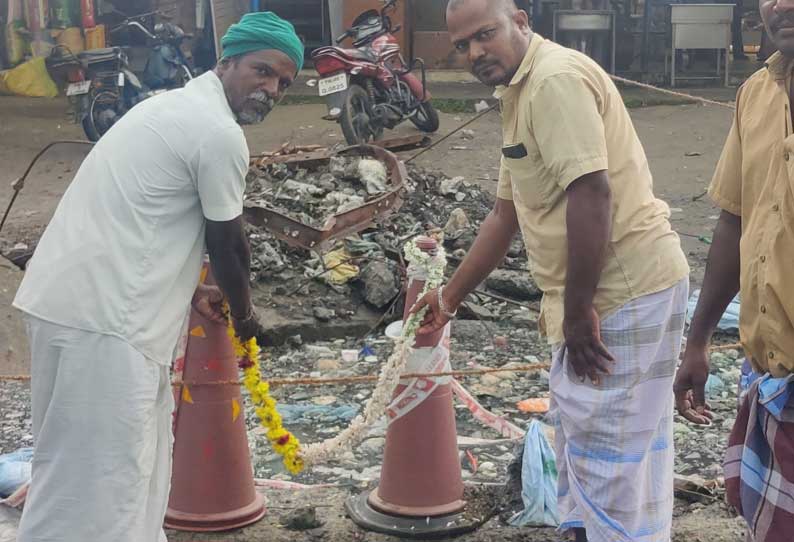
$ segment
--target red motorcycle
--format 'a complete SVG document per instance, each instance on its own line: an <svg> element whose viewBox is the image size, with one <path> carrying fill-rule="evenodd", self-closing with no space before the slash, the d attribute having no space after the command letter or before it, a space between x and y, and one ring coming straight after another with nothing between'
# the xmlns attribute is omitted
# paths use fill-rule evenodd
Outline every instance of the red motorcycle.
<svg viewBox="0 0 794 542"><path fill-rule="evenodd" d="M318 84L320 96L327 97L329 114L325 119L339 122L347 142L353 145L381 139L384 129L391 129L407 119L423 132L435 132L439 127L438 113L430 102L431 97L426 88L425 66L421 59L415 59L408 65L403 58L395 35L400 29L399 25L393 27L388 13L394 10L397 0L385 0L381 11L369 10L355 18L352 27L335 40L338 45L349 36L353 41L353 50L337 47L321 47L312 54L316 71L322 76ZM418 66L421 72L421 80L412 73Z"/></svg>

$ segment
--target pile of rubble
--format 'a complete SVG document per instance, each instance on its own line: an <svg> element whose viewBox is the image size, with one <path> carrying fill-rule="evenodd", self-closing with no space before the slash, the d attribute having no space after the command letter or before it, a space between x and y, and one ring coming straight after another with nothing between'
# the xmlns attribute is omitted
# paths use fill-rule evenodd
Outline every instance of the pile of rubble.
<svg viewBox="0 0 794 542"><path fill-rule="evenodd" d="M405 271L401 251L405 241L416 235L429 233L442 240L450 257L450 270L462 260L474 240L480 224L492 209L494 198L479 186L460 177L450 178L439 172L410 166L402 195L403 206L372 228L338 242L332 251L321 254L290 246L263 228L248 225L252 254L252 283L260 292L275 295L301 295L321 300L311 311L321 321L332 315L345 317L343 307L362 303L379 310L388 307L400 293ZM312 169L277 163L253 169L248 179L247 202L267 207L315 228L322 228L329 217L363 205L390 189L386 169L381 162L370 158L334 156L325 164ZM501 268L486 283L485 297L469 304L468 315L488 320L513 314L531 312L509 301L535 301L541 294L529 277L523 243L517 239L512 246ZM521 314L527 320L530 314Z"/></svg>
<svg viewBox="0 0 794 542"><path fill-rule="evenodd" d="M248 181L247 200L262 204L292 217L303 223L320 229L329 217L359 207L369 200L387 192L387 170L383 163L373 158L360 157L332 156L327 164L322 165L315 169L293 168L284 163L271 163L260 169L252 169Z"/></svg>

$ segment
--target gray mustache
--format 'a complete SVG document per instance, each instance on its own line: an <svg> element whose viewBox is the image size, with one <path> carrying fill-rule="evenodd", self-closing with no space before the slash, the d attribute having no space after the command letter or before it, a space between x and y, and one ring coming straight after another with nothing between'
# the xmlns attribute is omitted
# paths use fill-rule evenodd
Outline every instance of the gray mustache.
<svg viewBox="0 0 794 542"><path fill-rule="evenodd" d="M246 101L255 101L265 105L268 109L272 109L275 105L275 100L263 91L257 91L247 96Z"/></svg>

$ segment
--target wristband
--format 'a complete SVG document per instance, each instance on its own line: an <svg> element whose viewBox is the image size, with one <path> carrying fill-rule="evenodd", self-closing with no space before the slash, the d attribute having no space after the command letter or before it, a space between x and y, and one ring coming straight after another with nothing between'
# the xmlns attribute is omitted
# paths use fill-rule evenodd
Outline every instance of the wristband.
<svg viewBox="0 0 794 542"><path fill-rule="evenodd" d="M438 287L438 303L441 313L445 316L450 319L454 319L457 314L457 308L454 312L449 312L446 308L444 304L442 295L443 291L443 286Z"/></svg>

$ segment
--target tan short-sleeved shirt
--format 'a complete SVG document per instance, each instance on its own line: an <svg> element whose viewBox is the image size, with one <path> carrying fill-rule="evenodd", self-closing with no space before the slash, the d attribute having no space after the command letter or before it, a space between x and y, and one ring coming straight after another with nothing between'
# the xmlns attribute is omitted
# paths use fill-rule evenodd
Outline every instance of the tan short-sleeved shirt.
<svg viewBox="0 0 794 542"><path fill-rule="evenodd" d="M740 290L741 299L740 326L741 339L757 370L781 377L794 371L794 140L787 87L792 83L792 64L777 52L764 67L746 81L738 93L735 118L710 188L710 195L719 207L742 218Z"/></svg>
<svg viewBox="0 0 794 542"><path fill-rule="evenodd" d="M668 206L653 196L652 179L646 157L619 92L607 74L593 60L578 52L562 47L535 34L522 64L509 86L498 88L495 95L502 102L504 146L497 196L514 202L535 280L544 293L541 323L551 344L563 341L564 294L567 266L566 188L580 176L607 169L612 195L612 228L607 257L594 300L596 311L604 317L632 299L666 289L688 276L689 268L677 235L670 227Z"/></svg>

